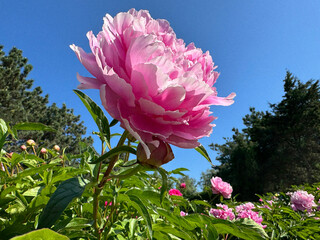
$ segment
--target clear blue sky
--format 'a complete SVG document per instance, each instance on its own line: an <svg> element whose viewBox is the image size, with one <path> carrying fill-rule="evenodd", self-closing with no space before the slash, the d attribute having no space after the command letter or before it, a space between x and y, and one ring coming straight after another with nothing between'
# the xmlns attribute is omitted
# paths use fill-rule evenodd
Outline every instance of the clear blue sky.
<svg viewBox="0 0 320 240"><path fill-rule="evenodd" d="M229 107L215 107L211 109L218 118L212 135L200 141L206 148L211 143L224 143L223 137L232 137L232 127L242 128L242 117L249 112L249 107L252 106L259 110L268 110L268 103L279 102L283 94L282 81L287 69L303 81L311 79L320 79L320 1L316 0L301 1L291 0L218 1L214 0L191 1L185 0L163 0L159 1L141 0L132 1L126 0L92 0L88 1L72 0L23 1L19 0L2 1L0 3L0 44L4 45L6 52L14 46L22 50L34 68L29 77L35 80L34 86L41 86L45 94L49 94L51 103L56 102L60 107L63 102L75 110L75 114L80 114L89 134L97 129L80 101L72 91L78 84L76 77L77 72L85 76L90 76L68 46L73 43L89 51L86 34L90 29L96 34L100 31L103 23L102 17L107 13L114 16L119 12L127 11L132 8L149 10L153 18L167 19L178 36L187 43L194 42L197 47L210 51L214 61L217 65L220 76L216 84L220 96L226 96L233 91L237 93L234 104ZM190 168L188 174L198 180L202 171L210 168L210 164L195 151L174 148L176 159L164 166L168 170L180 167ZM98 91L87 89L86 93L100 104ZM217 154L207 148L213 160Z"/></svg>

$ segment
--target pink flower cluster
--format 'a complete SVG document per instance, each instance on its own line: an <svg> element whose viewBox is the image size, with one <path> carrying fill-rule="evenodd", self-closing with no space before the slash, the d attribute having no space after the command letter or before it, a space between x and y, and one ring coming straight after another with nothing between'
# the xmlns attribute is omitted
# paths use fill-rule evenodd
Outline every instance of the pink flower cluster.
<svg viewBox="0 0 320 240"><path fill-rule="evenodd" d="M252 210L256 207L250 202L249 202L235 207L236 215L234 214L233 209L224 204L216 204L218 208L219 209L215 209L211 208L209 212L209 214L217 218L228 220L240 219L245 218L249 218L253 220L264 228L267 226L262 224L263 219L259 213Z"/></svg>
<svg viewBox="0 0 320 240"><path fill-rule="evenodd" d="M173 195L178 196L182 196L182 193L177 189L170 189L168 192L171 197Z"/></svg>
<svg viewBox="0 0 320 240"><path fill-rule="evenodd" d="M227 206L228 205L222 204L215 204L221 209L216 209L212 208L210 209L209 214L210 214L215 217L221 219L227 219L231 220L235 219L235 216L232 209Z"/></svg>
<svg viewBox="0 0 320 240"><path fill-rule="evenodd" d="M308 194L308 192L302 190L298 190L292 194L290 199L291 203L291 206L294 211L298 211L298 210L302 211L306 210L309 212L311 212L313 207L315 207L317 206L314 201L314 197L312 194Z"/></svg>
<svg viewBox="0 0 320 240"><path fill-rule="evenodd" d="M233 190L232 186L229 183L222 181L223 180L219 177L214 177L211 179L212 189L213 194L221 194L223 197L228 199L232 197L231 196Z"/></svg>
<svg viewBox="0 0 320 240"><path fill-rule="evenodd" d="M151 17L148 11L131 9L127 12L118 13L114 18L107 14L104 19L104 25L96 37L90 30L87 35L92 53L86 53L81 47L70 45L80 61L93 77L76 76L80 82L79 89L99 89L102 104L111 116L120 121L122 127L128 131L142 144L148 159L151 155L146 143L152 144L157 147L161 141L183 148L193 148L199 146L198 139L211 134L215 117L211 116L210 105L222 105L227 106L233 103L234 93L226 97L218 97L216 88L212 87L220 74L215 71L215 67L209 52L204 53L192 43L186 46L183 40L177 38L175 33L166 20L160 19L156 20Z"/></svg>
<svg viewBox="0 0 320 240"><path fill-rule="evenodd" d="M257 223L264 228L266 228L266 225L262 225L263 218L262 217L259 213L252 210L253 209L255 208L254 204L250 202L243 204L236 206L237 218L238 219L249 218L253 220Z"/></svg>

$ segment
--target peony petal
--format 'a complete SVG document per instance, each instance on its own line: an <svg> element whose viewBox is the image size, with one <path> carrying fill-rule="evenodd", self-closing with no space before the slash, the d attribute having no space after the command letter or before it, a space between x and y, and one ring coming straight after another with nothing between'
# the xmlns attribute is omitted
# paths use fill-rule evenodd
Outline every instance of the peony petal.
<svg viewBox="0 0 320 240"><path fill-rule="evenodd" d="M95 57L92 53L86 53L82 48L78 47L73 44L74 45L70 45L70 48L75 52L77 56L80 61L89 72L98 79L104 79L103 78L102 70L98 67ZM97 80L99 81L101 80Z"/></svg>
<svg viewBox="0 0 320 240"><path fill-rule="evenodd" d="M185 98L186 92L183 86L172 86L167 88L166 89L153 98L156 103L160 105L167 110L176 110L181 104Z"/></svg>
<svg viewBox="0 0 320 240"><path fill-rule="evenodd" d="M102 85L100 81L99 82L96 78L84 77L82 76L77 73L77 78L80 83L80 85L78 85L78 89L100 89L101 84Z"/></svg>

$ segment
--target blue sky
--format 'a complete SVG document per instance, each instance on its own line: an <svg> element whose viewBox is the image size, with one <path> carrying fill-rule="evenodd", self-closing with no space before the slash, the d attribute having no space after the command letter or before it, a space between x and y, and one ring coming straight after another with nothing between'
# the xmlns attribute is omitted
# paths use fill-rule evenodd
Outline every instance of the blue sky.
<svg viewBox="0 0 320 240"><path fill-rule="evenodd" d="M90 75L79 62L69 45L74 43L88 51L88 42L85 35L91 29L96 35L101 29L103 22L102 18L107 13L114 17L118 12L127 11L132 8L149 10L153 18L168 19L178 38L182 38L187 44L192 42L204 51L209 50L221 76L215 85L220 96L226 96L233 91L237 93L234 104L229 107L212 107L213 115L218 117L215 127L211 136L200 141L207 149L213 161L217 155L207 147L211 143L224 143L223 137L232 137L232 127L242 128L242 117L249 112L249 107L254 107L258 110L268 110L268 103L280 102L283 94L282 83L287 69L303 81L320 78L320 1L314 0L305 1L289 0L221 1L211 0L194 1L184 0L163 0L159 1L141 0L132 1L126 0L92 0L88 1L72 0L23 1L19 0L0 1L0 44L5 46L6 53L14 46L21 49L34 68L29 77L35 80L34 86L41 86L45 94L49 94L50 103L56 102L60 107L63 102L75 110L75 114L79 114L87 127L88 134L96 130L94 123L72 90L77 87L76 73L86 76ZM176 159L163 166L168 170L183 167L190 169L189 175L198 180L202 171L210 168L210 164L194 150L188 150L173 148ZM84 91L100 105L99 94L94 90ZM123 131L117 127L118 132Z"/></svg>

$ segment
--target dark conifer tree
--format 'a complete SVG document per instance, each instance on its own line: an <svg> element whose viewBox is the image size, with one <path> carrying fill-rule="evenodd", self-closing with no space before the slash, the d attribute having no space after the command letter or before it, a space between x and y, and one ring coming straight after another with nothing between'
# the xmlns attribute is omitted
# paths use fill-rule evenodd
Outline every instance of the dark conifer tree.
<svg viewBox="0 0 320 240"><path fill-rule="evenodd" d="M319 81L310 80L304 84L287 71L284 81L284 91L285 93L281 102L276 104L270 104L271 111L261 112L257 111L253 108L250 109L250 113L242 119L246 127L240 131L234 128L234 133L232 139L226 139L226 143L219 145L211 145L211 148L219 152L217 160L221 162L220 166L215 167L218 176L231 183L236 193L240 193L239 200L251 200L255 199L255 193L265 193L271 191L283 191L292 185L297 185L307 183L320 182L320 94Z"/></svg>
<svg viewBox="0 0 320 240"><path fill-rule="evenodd" d="M42 96L42 91L40 87L36 87L32 89L33 84L33 80L26 78L32 69L32 67L28 62L27 58L23 57L22 51L16 48L12 48L7 56L3 50L3 46L0 46L0 117L12 125L21 122L39 122L58 130L55 132L24 131L19 132L20 142L14 142L10 145L5 146L7 151L17 151L18 147L25 141L29 139L35 140L37 144L42 145L49 148L56 144L62 148L67 147L66 152L74 153L78 153L78 143L81 141L92 145L92 137L82 137L86 133L86 129L80 120L80 116L75 116L72 109L68 109L64 103L60 109L56 104L48 105L48 95Z"/></svg>

